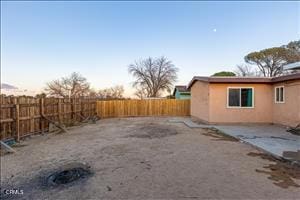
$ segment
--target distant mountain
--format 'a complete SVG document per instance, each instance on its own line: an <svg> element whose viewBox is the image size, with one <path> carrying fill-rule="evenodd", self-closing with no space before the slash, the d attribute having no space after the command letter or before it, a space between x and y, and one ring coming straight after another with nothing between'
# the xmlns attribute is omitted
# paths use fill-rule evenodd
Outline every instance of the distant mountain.
<svg viewBox="0 0 300 200"><path fill-rule="evenodd" d="M5 83L1 83L1 89L10 90L14 89L18 89L18 88L12 85L7 84Z"/></svg>

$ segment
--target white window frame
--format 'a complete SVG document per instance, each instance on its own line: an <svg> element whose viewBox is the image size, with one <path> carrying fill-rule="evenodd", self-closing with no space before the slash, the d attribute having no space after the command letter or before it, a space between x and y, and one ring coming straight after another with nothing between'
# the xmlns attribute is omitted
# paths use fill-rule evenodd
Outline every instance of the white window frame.
<svg viewBox="0 0 300 200"><path fill-rule="evenodd" d="M254 87L227 87L227 108L232 109L230 108L237 109L235 108L242 109L253 109L255 106L254 98L255 96L255 92ZM250 107L242 107L241 104L241 95L240 98L240 106L229 106L229 90L232 89L240 89L240 96L241 94L241 89L252 89L252 106Z"/></svg>
<svg viewBox="0 0 300 200"><path fill-rule="evenodd" d="M284 85L279 85L281 86L276 86L274 89L274 100L276 104L285 103L285 89ZM278 87L280 92L280 88L283 88L283 101L277 101L276 96L277 96L276 91L276 90Z"/></svg>

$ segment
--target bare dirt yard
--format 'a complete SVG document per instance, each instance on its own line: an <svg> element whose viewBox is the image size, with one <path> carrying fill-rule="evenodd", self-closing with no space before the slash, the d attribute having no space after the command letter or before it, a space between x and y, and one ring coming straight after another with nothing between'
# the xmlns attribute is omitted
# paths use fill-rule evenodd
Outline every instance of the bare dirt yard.
<svg viewBox="0 0 300 200"><path fill-rule="evenodd" d="M123 118L121 119L108 119L100 120L96 123L70 129L69 133L57 134L47 134L33 137L26 140L16 147L17 153L2 155L1 160L1 179L2 189L16 189L23 190L23 194L13 195L4 195L3 198L38 199L198 199L300 199L300 168L276 160L246 144L241 143L214 130L197 128L192 129L180 123L172 123L167 120L171 118Z"/></svg>

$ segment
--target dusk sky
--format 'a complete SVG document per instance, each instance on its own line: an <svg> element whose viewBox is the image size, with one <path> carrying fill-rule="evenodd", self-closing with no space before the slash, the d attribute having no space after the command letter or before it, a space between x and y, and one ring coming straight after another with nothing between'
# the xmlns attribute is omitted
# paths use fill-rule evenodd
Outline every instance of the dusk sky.
<svg viewBox="0 0 300 200"><path fill-rule="evenodd" d="M224 70L234 70L236 65L244 62L244 56L248 53L266 48L283 45L300 38L300 2L294 2L89 2L78 1L74 2L1 2L1 82L32 90L41 90L48 81L68 75L73 72L78 72L87 78L93 88L98 89L118 85L124 85L127 96L133 92L130 88L133 77L128 74L128 65L140 58L167 56L180 70L178 74L179 79L176 84L187 84L194 75L205 76Z"/></svg>

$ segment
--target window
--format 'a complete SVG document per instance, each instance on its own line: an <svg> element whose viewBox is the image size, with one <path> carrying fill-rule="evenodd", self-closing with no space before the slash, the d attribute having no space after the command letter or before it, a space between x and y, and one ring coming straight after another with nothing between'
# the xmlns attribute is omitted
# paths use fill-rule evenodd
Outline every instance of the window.
<svg viewBox="0 0 300 200"><path fill-rule="evenodd" d="M275 103L284 103L284 86L278 86L280 87L275 87Z"/></svg>
<svg viewBox="0 0 300 200"><path fill-rule="evenodd" d="M236 107L249 108L253 108L253 103L254 99L253 88L228 88L228 107Z"/></svg>

